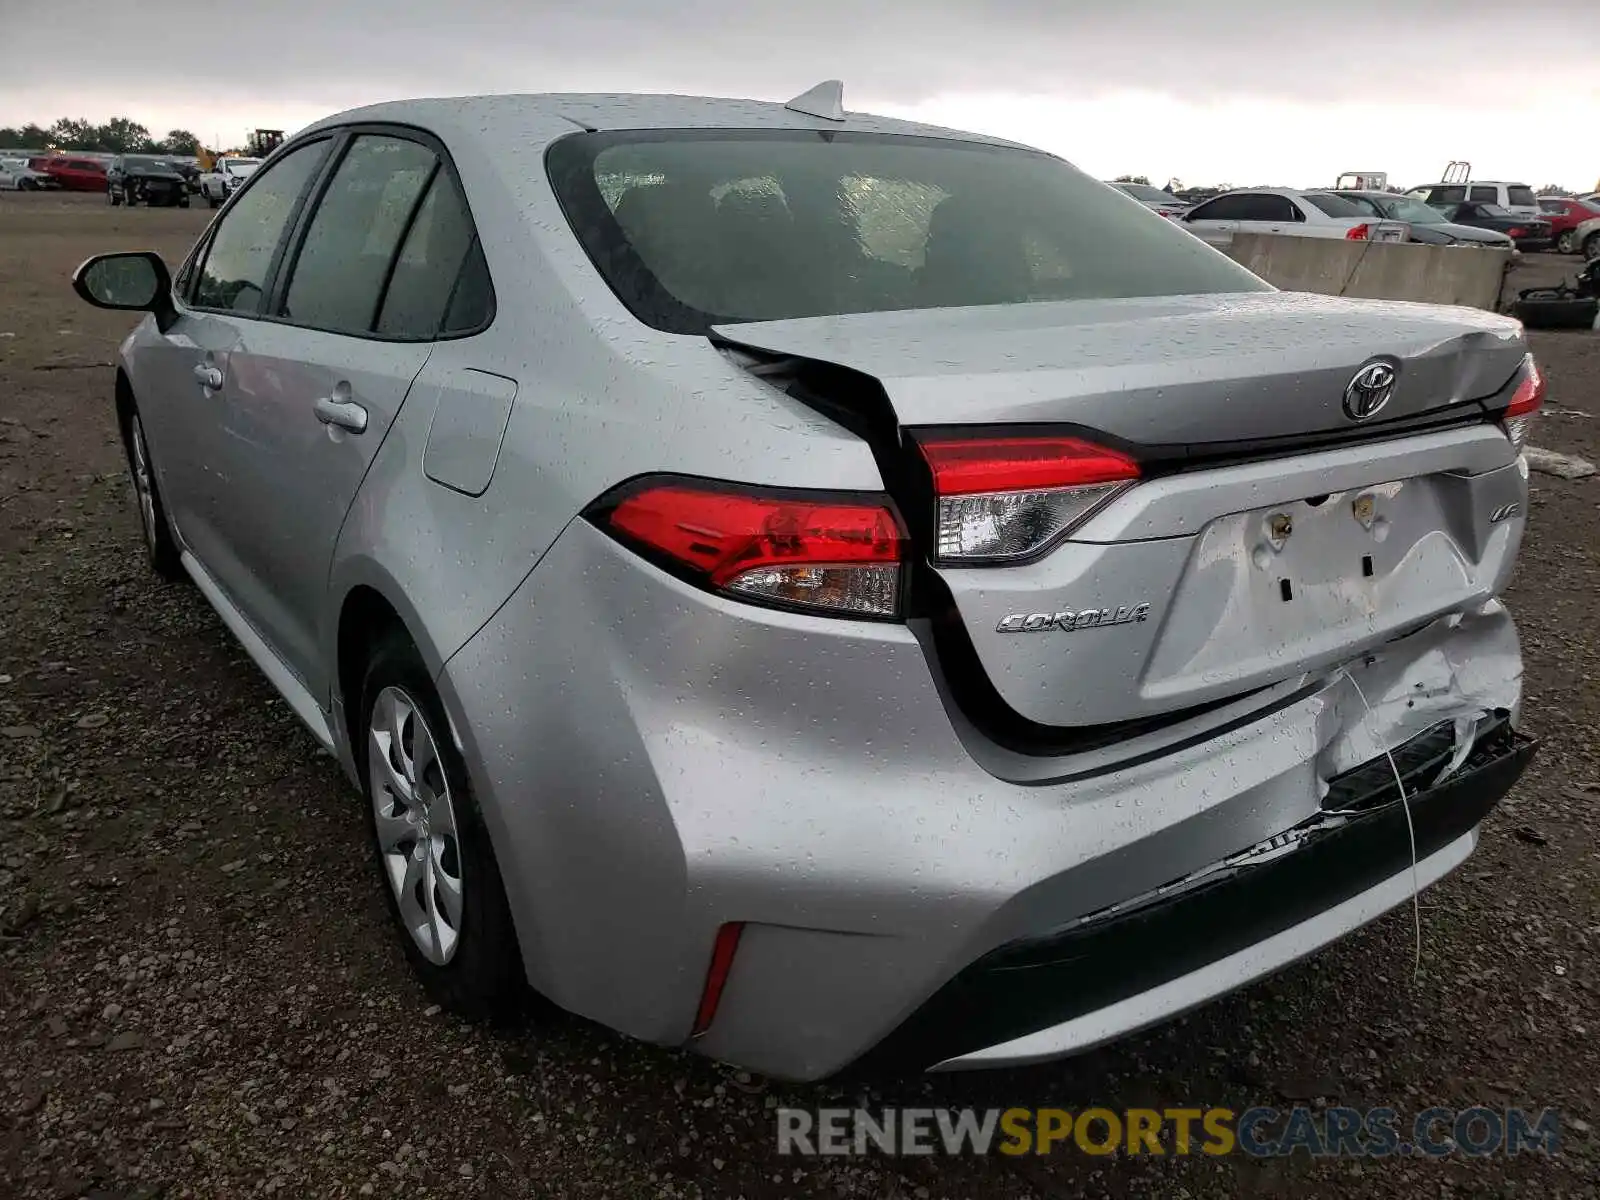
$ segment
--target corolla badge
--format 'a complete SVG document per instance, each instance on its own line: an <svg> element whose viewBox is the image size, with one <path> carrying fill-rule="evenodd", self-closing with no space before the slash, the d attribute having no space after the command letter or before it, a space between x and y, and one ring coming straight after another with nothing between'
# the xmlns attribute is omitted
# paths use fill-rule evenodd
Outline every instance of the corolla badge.
<svg viewBox="0 0 1600 1200"><path fill-rule="evenodd" d="M1374 416L1384 408L1392 397L1398 374L1394 366L1387 362L1375 361L1361 368L1349 382L1343 395L1343 408L1347 416L1354 421L1364 421Z"/></svg>
<svg viewBox="0 0 1600 1200"><path fill-rule="evenodd" d="M1066 632L1147 621L1151 607L1148 602L1114 608L1097 608L1049 613L1015 613L1002 618L996 626L996 631L1002 633L1031 633L1055 630Z"/></svg>

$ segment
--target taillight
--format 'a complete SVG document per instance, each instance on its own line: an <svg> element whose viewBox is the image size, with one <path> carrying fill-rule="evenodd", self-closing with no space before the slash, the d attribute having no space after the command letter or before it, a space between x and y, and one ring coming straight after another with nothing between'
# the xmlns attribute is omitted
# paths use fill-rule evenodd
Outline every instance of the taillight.
<svg viewBox="0 0 1600 1200"><path fill-rule="evenodd" d="M1507 231L1509 236L1513 238L1524 238L1528 236L1528 231L1522 227L1513 227Z"/></svg>
<svg viewBox="0 0 1600 1200"><path fill-rule="evenodd" d="M1544 402L1546 391L1546 382L1531 352L1525 357L1523 377L1501 419L1505 432L1519 453L1525 448L1533 420Z"/></svg>
<svg viewBox="0 0 1600 1200"><path fill-rule="evenodd" d="M1355 226L1348 230L1345 236L1345 240L1356 240L1363 241L1368 240L1370 232L1370 224L1363 223Z"/></svg>
<svg viewBox="0 0 1600 1200"><path fill-rule="evenodd" d="M930 469L937 506L936 558L945 563L992 563L1023 560L1049 548L1120 491L1139 479L1139 466L1128 456L1072 436L930 439L919 444Z"/></svg>
<svg viewBox="0 0 1600 1200"><path fill-rule="evenodd" d="M900 614L902 567L906 557L905 535L894 512L882 501L741 488L732 485L660 480L631 487L617 502L602 507L597 519L613 533L702 586L740 599L782 607L878 618L894 618Z"/></svg>

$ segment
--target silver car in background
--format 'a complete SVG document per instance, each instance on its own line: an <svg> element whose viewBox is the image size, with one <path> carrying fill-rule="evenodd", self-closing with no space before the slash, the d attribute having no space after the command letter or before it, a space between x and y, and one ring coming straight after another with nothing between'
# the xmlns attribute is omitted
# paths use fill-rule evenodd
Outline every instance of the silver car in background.
<svg viewBox="0 0 1600 1200"><path fill-rule="evenodd" d="M1370 921L1461 864L1535 748L1517 729L1522 672L1517 633L1501 601L1525 527L1524 441L1544 389L1517 322L1476 311L1281 294L1186 232L1049 155L993 139L846 112L826 85L787 105L681 97L509 96L388 103L331 117L291 139L243 185L173 276L153 254L110 254L85 262L73 284L88 302L149 313L120 348L114 396L152 566L193 582L368 801L374 856L408 957L434 996L464 1015L512 1014L525 987L613 1028L787 1077L821 1077L864 1059L913 1069L1027 1062L1075 1052L1170 1017L1283 966Z"/></svg>

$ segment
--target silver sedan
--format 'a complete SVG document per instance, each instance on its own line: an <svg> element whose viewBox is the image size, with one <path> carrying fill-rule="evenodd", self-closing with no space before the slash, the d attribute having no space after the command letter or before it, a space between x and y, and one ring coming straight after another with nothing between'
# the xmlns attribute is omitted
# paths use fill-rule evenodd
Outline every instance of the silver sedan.
<svg viewBox="0 0 1600 1200"><path fill-rule="evenodd" d="M1468 858L1481 820L1527 765L1517 633L1501 600L1523 535L1527 488L1519 453L1544 389L1516 322L1485 313L1279 293L1183 230L1050 155L994 139L846 112L827 84L785 105L673 96L504 96L378 104L306 128L253 173L175 270L151 254L99 255L74 276L84 300L147 314L120 349L113 392L152 568L193 582L365 799L375 866L407 956L438 1001L472 1017L512 1016L529 984L559 1005L631 1034L790 1077L820 1077L870 1054L908 1068L981 1066L1066 1055L1176 1014L1287 964L1401 904Z"/></svg>

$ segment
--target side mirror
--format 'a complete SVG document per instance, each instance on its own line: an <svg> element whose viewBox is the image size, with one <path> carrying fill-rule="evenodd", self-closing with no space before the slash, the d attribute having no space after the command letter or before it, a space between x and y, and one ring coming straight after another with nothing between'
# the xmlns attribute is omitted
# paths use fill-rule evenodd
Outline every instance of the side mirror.
<svg viewBox="0 0 1600 1200"><path fill-rule="evenodd" d="M91 305L105 309L153 312L163 322L174 313L171 295L171 278L165 263L157 253L145 251L113 253L94 256L82 264L73 274L72 285L78 296Z"/></svg>

